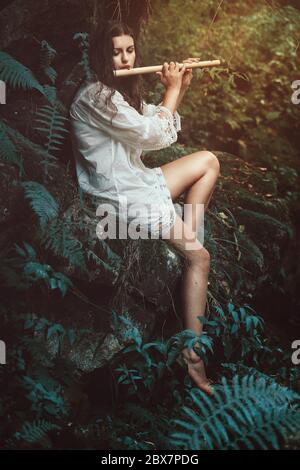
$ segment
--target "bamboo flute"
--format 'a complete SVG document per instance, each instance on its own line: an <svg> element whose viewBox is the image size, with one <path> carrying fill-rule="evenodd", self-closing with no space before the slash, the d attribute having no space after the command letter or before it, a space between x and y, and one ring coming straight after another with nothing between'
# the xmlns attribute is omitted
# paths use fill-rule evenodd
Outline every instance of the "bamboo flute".
<svg viewBox="0 0 300 470"><path fill-rule="evenodd" d="M138 67L130 69L124 69L114 70L114 75L118 77L121 76L127 76L141 74L153 73L158 71L162 71L164 65L156 65L154 66ZM221 60L209 60L207 61L201 61L197 62L185 63L186 68L191 68L212 67L221 65ZM179 68L181 69L184 64L179 62Z"/></svg>

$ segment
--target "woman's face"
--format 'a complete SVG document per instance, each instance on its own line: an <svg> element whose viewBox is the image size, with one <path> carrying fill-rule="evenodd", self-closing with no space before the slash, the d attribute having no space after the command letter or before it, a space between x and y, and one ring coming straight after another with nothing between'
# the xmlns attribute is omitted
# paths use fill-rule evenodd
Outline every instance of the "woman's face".
<svg viewBox="0 0 300 470"><path fill-rule="evenodd" d="M113 47L113 59L114 69L117 70L124 68L128 68L129 69L134 67L135 60L136 56L135 52L134 39L129 35L123 35L119 36L112 37Z"/></svg>

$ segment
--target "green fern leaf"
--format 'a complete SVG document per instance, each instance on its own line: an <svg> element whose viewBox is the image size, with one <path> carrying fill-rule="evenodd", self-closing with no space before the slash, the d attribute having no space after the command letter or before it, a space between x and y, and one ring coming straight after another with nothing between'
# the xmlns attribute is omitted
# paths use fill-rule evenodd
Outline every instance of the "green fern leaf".
<svg viewBox="0 0 300 470"><path fill-rule="evenodd" d="M10 55L4 51L0 51L0 79L1 79L14 88L21 88L25 90L32 89L36 89L44 95L44 91L42 86L37 80L29 69L22 64L16 60Z"/></svg>
<svg viewBox="0 0 300 470"><path fill-rule="evenodd" d="M22 173L24 172L23 167L23 163L17 153L17 150L13 142L5 131L6 129L3 122L1 120L0 123L0 139L1 143L0 150L0 159L8 163L15 164L19 167Z"/></svg>
<svg viewBox="0 0 300 470"><path fill-rule="evenodd" d="M57 77L57 73L53 67L51 67L51 64L54 59L56 54L57 54L56 50L52 48L46 40L41 41L41 67L45 74L49 77L53 84L54 83L55 83Z"/></svg>
<svg viewBox="0 0 300 470"><path fill-rule="evenodd" d="M57 202L44 186L36 182L29 181L21 184L25 189L25 198L29 199L31 207L39 218L41 228L44 229L49 221L53 219L58 217L59 211L59 207Z"/></svg>
<svg viewBox="0 0 300 470"><path fill-rule="evenodd" d="M286 388L279 385L271 379L266 380L264 376L248 375L241 378L235 374L230 385L224 376L221 385L217 387L213 398L208 398L206 394L199 389L192 389L191 396L193 403L193 409L186 407L182 408L183 418L173 420L177 427L175 431L170 433L170 442L180 448L196 450L207 449L279 449L288 438L290 432L295 432L300 429L300 422L299 395Z"/></svg>

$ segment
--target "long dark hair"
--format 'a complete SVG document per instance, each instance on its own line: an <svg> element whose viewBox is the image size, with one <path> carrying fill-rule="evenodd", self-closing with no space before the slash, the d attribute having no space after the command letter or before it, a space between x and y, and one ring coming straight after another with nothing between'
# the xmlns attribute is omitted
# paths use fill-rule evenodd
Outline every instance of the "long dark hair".
<svg viewBox="0 0 300 470"><path fill-rule="evenodd" d="M134 66L137 67L141 65L141 61L138 41L133 29L129 27L125 22L110 20L104 29L94 31L90 34L89 47L89 60L93 75L92 81L99 82L99 88L95 96L103 90L103 84L112 89L106 101L110 100L114 110L117 111L116 106L111 102L111 98L114 94L116 89L122 94L125 100L142 115L142 104L144 92L143 87L142 77L139 75L124 77L115 77L113 72L114 68L113 63L113 45L112 38L116 36L126 35L130 35L134 41L136 57Z"/></svg>

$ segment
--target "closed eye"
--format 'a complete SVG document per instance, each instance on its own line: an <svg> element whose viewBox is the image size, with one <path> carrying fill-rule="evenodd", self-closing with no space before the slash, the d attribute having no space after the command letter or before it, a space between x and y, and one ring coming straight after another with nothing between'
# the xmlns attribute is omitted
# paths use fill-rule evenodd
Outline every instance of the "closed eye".
<svg viewBox="0 0 300 470"><path fill-rule="evenodd" d="M113 52L114 55L117 55L120 51L121 50L115 49ZM133 53L134 52L134 48L130 48L132 49L127 49L128 54L129 53Z"/></svg>

